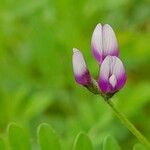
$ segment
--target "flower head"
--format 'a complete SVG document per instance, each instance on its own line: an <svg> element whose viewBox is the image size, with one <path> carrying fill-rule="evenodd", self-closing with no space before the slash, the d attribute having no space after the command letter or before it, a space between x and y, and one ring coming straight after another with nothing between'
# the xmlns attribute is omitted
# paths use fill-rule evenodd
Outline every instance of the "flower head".
<svg viewBox="0 0 150 150"><path fill-rule="evenodd" d="M88 89L90 91L95 94L101 94L105 100L109 99L118 91L125 85L126 80L126 76L125 69L122 62L118 57L119 53L119 50L117 40L114 32L110 25L106 24L101 26L100 22L96 27L93 33L92 38L91 44L92 46L92 51L94 56L99 63L100 69L99 76L98 80L95 80L90 74L88 69L87 68L84 58L82 54L78 49L74 48L73 51L73 59L72 57L73 68L75 79L77 83L82 85Z"/></svg>
<svg viewBox="0 0 150 150"><path fill-rule="evenodd" d="M102 92L103 93L105 94L110 93L112 94L121 89L124 85L126 81L126 76L124 67L121 61L118 57L114 56L107 56L104 60L101 65L99 77L98 82L100 88Z"/></svg>
<svg viewBox="0 0 150 150"><path fill-rule="evenodd" d="M74 48L73 51L73 56L72 60L73 66L73 70L76 82L79 84L86 86L90 84L91 82L91 77L88 69L87 68L84 58L82 54L78 49Z"/></svg>
<svg viewBox="0 0 150 150"><path fill-rule="evenodd" d="M118 43L114 32L110 25L107 24L103 25L102 26L99 22L95 28L92 36L91 44L92 52L96 60L100 63L102 63L102 62L105 58L105 57L109 55L114 56L118 56L119 54L119 52Z"/></svg>

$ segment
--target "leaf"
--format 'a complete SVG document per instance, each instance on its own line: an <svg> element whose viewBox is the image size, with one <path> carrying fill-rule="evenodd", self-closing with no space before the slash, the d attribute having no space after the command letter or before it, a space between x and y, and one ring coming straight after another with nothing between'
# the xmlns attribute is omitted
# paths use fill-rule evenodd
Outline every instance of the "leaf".
<svg viewBox="0 0 150 150"><path fill-rule="evenodd" d="M147 150L142 144L138 143L136 143L133 148L133 150Z"/></svg>
<svg viewBox="0 0 150 150"><path fill-rule="evenodd" d="M51 127L51 126L45 123L43 123L39 126L38 130L38 134L37 132L38 136L38 140L41 147L41 150L60 150L61 148L58 137L57 136L55 132Z"/></svg>
<svg viewBox="0 0 150 150"><path fill-rule="evenodd" d="M2 138L0 138L0 150L5 150L5 144Z"/></svg>
<svg viewBox="0 0 150 150"><path fill-rule="evenodd" d="M50 95L45 92L41 92L34 94L31 98L29 102L26 107L24 114L24 116L27 120L31 119L44 111L49 107L52 102L51 97L51 95Z"/></svg>
<svg viewBox="0 0 150 150"><path fill-rule="evenodd" d="M115 138L111 137L113 136L108 136L104 139L103 146L103 150L121 150L121 149L118 143Z"/></svg>
<svg viewBox="0 0 150 150"><path fill-rule="evenodd" d="M83 133L79 133L76 138L73 146L73 150L93 150L92 142L91 141L87 135Z"/></svg>
<svg viewBox="0 0 150 150"><path fill-rule="evenodd" d="M9 142L12 148L12 150L31 150L31 146L29 141L29 137L28 137L26 132L20 127L15 124L16 123L11 123L8 128L8 130Z"/></svg>

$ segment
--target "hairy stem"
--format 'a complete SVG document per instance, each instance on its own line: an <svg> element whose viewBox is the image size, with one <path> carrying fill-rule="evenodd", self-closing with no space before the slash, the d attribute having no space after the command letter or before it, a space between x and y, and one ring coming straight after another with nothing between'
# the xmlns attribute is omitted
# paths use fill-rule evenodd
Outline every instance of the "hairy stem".
<svg viewBox="0 0 150 150"><path fill-rule="evenodd" d="M150 142L139 132L133 124L129 121L125 115L118 110L110 99L108 101L108 99L106 100L105 98L105 101L110 107L114 113L120 120L128 129L133 135L135 135L138 140L149 149L150 149Z"/></svg>

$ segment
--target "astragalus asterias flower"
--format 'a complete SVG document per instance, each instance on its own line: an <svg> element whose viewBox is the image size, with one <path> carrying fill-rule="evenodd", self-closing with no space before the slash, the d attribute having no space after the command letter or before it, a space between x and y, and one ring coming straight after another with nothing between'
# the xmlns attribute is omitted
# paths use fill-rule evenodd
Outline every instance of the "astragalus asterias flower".
<svg viewBox="0 0 150 150"><path fill-rule="evenodd" d="M118 43L114 32L110 25L106 24L101 26L100 22L96 27L93 33L92 38L92 51L96 59L99 63L100 71L98 80L95 80L91 75L88 69L83 56L81 52L78 49L74 48L73 51L73 57L72 59L74 76L77 83L84 86L85 87L90 91L96 94L101 94L105 100L110 98L125 85L126 79L125 69L122 62L118 57L119 54Z"/></svg>
<svg viewBox="0 0 150 150"><path fill-rule="evenodd" d="M77 83L85 87L90 91L95 94L99 94L100 92L98 85L98 84L93 78L90 74L90 73L87 67L86 63L82 54L81 51L77 50L79 49L73 48L73 55L72 59L73 69L75 79Z"/></svg>
<svg viewBox="0 0 150 150"><path fill-rule="evenodd" d="M119 52L119 51L117 39L113 30L110 25L107 24L103 25L99 23L95 28L92 36L91 44L92 52L94 56L99 63L103 63L102 62L105 58L105 57L109 55L113 56L117 56L118 58Z"/></svg>
<svg viewBox="0 0 150 150"><path fill-rule="evenodd" d="M86 86L91 83L91 78L88 68L87 70L87 66L86 63L82 54L78 49L74 48L73 49L73 58L72 56L73 69L76 82L79 84Z"/></svg>
<svg viewBox="0 0 150 150"><path fill-rule="evenodd" d="M112 94L120 90L125 84L126 80L126 76L125 69L123 65L121 60L118 57L114 56L107 56L102 63L100 69L99 77L98 82L100 88L102 93L106 94L108 93Z"/></svg>

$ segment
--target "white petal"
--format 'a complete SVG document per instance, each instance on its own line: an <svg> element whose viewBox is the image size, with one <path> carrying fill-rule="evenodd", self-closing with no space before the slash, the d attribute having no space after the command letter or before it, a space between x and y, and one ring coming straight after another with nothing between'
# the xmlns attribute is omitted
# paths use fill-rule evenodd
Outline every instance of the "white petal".
<svg viewBox="0 0 150 150"><path fill-rule="evenodd" d="M118 57L114 56L115 60L115 63L114 64L112 73L118 78L125 74L125 69L122 62Z"/></svg>
<svg viewBox="0 0 150 150"><path fill-rule="evenodd" d="M117 80L114 74L113 73L109 79L109 82L113 88L116 86L117 82Z"/></svg>
<svg viewBox="0 0 150 150"><path fill-rule="evenodd" d="M104 80L108 80L110 72L110 66L111 62L110 64L111 60L111 56L107 56L102 63L100 69L100 79Z"/></svg>
<svg viewBox="0 0 150 150"><path fill-rule="evenodd" d="M118 52L118 43L114 32L110 25L106 24L103 26L103 34L102 32L103 36L103 51L104 55L113 55L113 54L117 56Z"/></svg>
<svg viewBox="0 0 150 150"><path fill-rule="evenodd" d="M80 76L84 74L87 70L86 64L84 58L82 54L78 49L74 48L73 49L73 60L72 58L73 64L73 69L75 76Z"/></svg>
<svg viewBox="0 0 150 150"><path fill-rule="evenodd" d="M92 46L92 50L97 52L94 52L98 54L101 56L102 54L102 26L99 22L99 25L98 23L94 30L92 37L92 44L91 42Z"/></svg>

